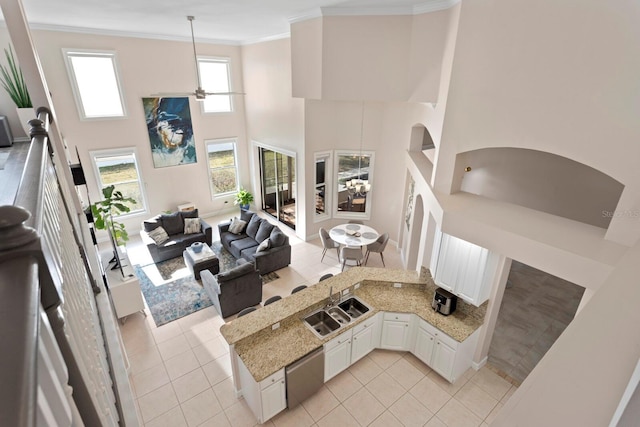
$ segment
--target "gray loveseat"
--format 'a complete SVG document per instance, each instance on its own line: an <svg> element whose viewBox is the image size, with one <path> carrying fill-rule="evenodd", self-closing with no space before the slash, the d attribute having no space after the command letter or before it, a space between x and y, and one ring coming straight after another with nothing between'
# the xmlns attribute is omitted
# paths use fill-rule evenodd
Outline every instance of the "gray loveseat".
<svg viewBox="0 0 640 427"><path fill-rule="evenodd" d="M262 280L253 263L248 262L243 259L239 259L237 266L229 270L220 273L214 276L210 271L206 270L201 272L202 283L205 290L212 301L216 309L223 318L233 315L246 308L259 304L262 299Z"/></svg>
<svg viewBox="0 0 640 427"><path fill-rule="evenodd" d="M246 222L243 228L236 233L230 231L231 220L218 225L221 244L237 259L242 258L255 264L256 269L263 275L285 267L291 263L291 248L287 235L267 220L250 211L242 211L239 219ZM259 245L268 239L265 249L258 249Z"/></svg>
<svg viewBox="0 0 640 427"><path fill-rule="evenodd" d="M162 214L143 222L140 233L143 243L147 246L152 258L155 263L181 256L184 250L194 242L201 242L212 245L212 227L203 220L198 217L198 210L196 210L185 212L177 212L170 214ZM148 234L156 229L161 226L168 233L169 240L158 245ZM185 234L185 218L199 218L200 222L200 232L189 234Z"/></svg>

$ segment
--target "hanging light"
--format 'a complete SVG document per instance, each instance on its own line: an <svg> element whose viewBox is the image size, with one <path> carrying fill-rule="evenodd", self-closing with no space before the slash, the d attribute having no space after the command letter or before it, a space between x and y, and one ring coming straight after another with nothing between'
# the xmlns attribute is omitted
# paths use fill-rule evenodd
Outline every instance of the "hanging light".
<svg viewBox="0 0 640 427"><path fill-rule="evenodd" d="M346 187L349 192L357 194L362 196L371 190L371 184L366 180L361 179L361 164L362 156L363 140L364 118L364 100L362 103L361 126L361 130L360 145L358 161L358 178L350 180L345 182Z"/></svg>

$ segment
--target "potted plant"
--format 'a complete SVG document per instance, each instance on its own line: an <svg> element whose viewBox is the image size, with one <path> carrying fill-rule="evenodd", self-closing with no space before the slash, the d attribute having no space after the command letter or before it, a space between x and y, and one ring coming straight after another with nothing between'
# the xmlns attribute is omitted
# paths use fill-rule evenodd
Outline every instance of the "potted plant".
<svg viewBox="0 0 640 427"><path fill-rule="evenodd" d="M15 59L11 46L8 51L5 47L4 51L8 66L0 65L0 80L3 86L17 107L17 113L25 132L29 137L30 131L28 121L35 118L33 107L29 93L24 80L22 72Z"/></svg>
<svg viewBox="0 0 640 427"><path fill-rule="evenodd" d="M252 194L243 188L241 188L236 194L234 204L239 205L241 210L248 210L251 202L253 202L254 198Z"/></svg>
<svg viewBox="0 0 640 427"><path fill-rule="evenodd" d="M130 212L130 207L126 204L137 202L132 198L125 198L120 191L115 190L113 185L102 188L103 200L91 205L91 211L94 218L94 228L108 231L112 242L114 253L115 268L120 268L124 278L124 273L119 263L119 258L117 247L123 245L129 240L125 225L113 219L114 215L118 215Z"/></svg>

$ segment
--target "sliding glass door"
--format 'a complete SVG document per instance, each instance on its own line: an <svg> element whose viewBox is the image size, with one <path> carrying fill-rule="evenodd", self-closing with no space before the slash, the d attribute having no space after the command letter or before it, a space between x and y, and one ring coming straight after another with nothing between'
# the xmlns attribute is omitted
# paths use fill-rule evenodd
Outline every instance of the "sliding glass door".
<svg viewBox="0 0 640 427"><path fill-rule="evenodd" d="M296 192L295 171L295 157L289 156L283 153L271 150L263 147L259 147L259 155L262 198L262 210L278 219L281 222L295 229L296 221L296 201L295 196Z"/></svg>

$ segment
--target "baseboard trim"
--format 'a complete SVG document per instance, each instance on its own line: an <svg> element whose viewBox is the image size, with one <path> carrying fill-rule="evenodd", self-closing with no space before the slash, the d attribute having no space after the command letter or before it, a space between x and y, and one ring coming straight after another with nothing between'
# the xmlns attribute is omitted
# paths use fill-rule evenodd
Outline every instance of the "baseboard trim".
<svg viewBox="0 0 640 427"><path fill-rule="evenodd" d="M472 362L472 368L477 371L481 369L484 365L485 366L488 360L488 358L486 355L480 362L476 363L477 362Z"/></svg>

